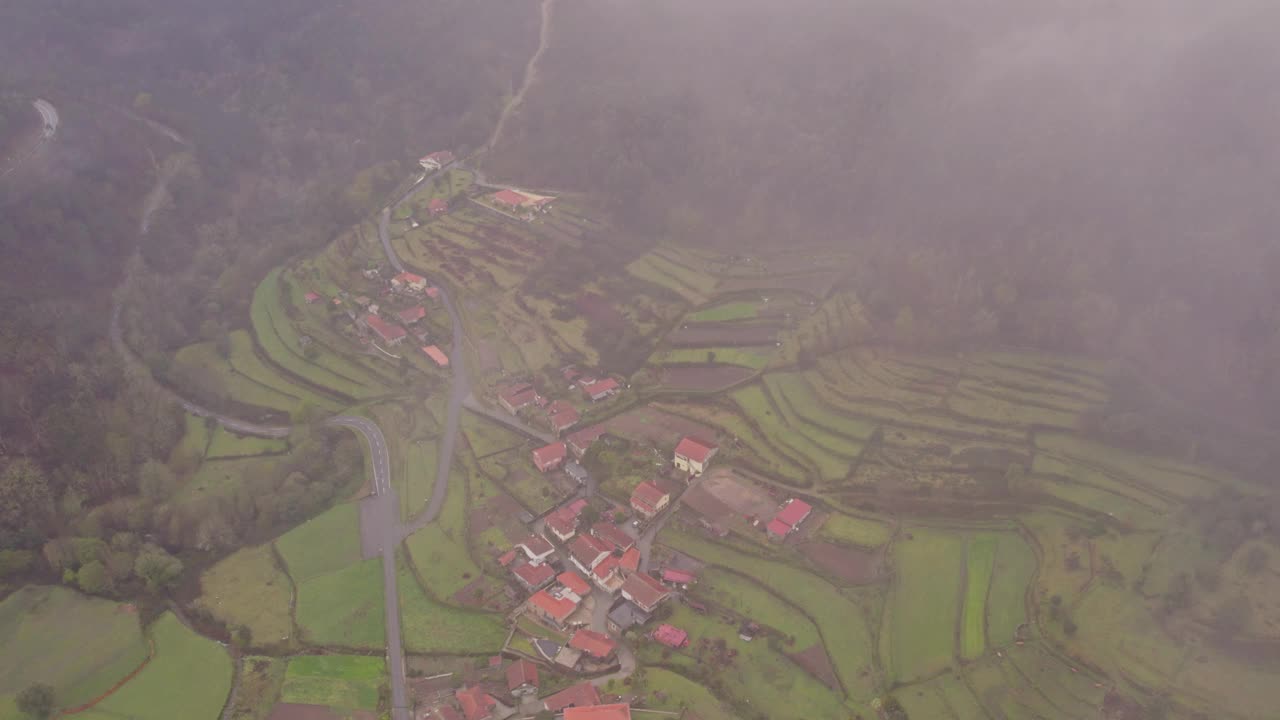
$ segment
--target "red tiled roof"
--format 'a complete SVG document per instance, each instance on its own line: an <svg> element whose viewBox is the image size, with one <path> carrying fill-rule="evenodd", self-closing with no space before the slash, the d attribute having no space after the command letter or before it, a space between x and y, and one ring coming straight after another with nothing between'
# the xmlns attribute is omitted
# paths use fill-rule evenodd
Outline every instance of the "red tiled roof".
<svg viewBox="0 0 1280 720"><path fill-rule="evenodd" d="M393 281L409 284L425 283L425 278L410 272L402 272L393 278Z"/></svg>
<svg viewBox="0 0 1280 720"><path fill-rule="evenodd" d="M588 448L601 436L607 431L603 425L595 425L576 431L568 436L566 440L575 449L575 453L585 453Z"/></svg>
<svg viewBox="0 0 1280 720"><path fill-rule="evenodd" d="M533 457L535 465L541 470L549 468L564 460L566 453L566 446L564 442L557 442L533 450Z"/></svg>
<svg viewBox="0 0 1280 720"><path fill-rule="evenodd" d="M783 522L790 527L794 527L806 517L812 510L812 506L806 502L798 499L791 499L775 516L775 520Z"/></svg>
<svg viewBox="0 0 1280 720"><path fill-rule="evenodd" d="M576 517L581 514L582 510L590 503L584 498L579 498L572 501L564 507Z"/></svg>
<svg viewBox="0 0 1280 720"><path fill-rule="evenodd" d="M504 189L491 196L494 201L505 205L516 206L520 206L529 201L528 197L516 191L508 189Z"/></svg>
<svg viewBox="0 0 1280 720"><path fill-rule="evenodd" d="M559 692L543 698L544 707L551 712L558 712L571 707L587 707L597 705L600 701L598 690L589 682L582 682Z"/></svg>
<svg viewBox="0 0 1280 720"><path fill-rule="evenodd" d="M786 523L775 518L767 523L766 527L767 533L777 536L786 536L791 531L792 527Z"/></svg>
<svg viewBox="0 0 1280 720"><path fill-rule="evenodd" d="M555 575L555 571L547 564L534 565L532 564L524 564L514 569L514 573L527 586L531 588L535 588L549 581Z"/></svg>
<svg viewBox="0 0 1280 720"><path fill-rule="evenodd" d="M588 396L594 398L616 390L620 387L619 383L612 378L608 378L592 383L584 387L583 390Z"/></svg>
<svg viewBox="0 0 1280 720"><path fill-rule="evenodd" d="M530 384L525 383L507 387L499 392L499 398L516 408L529 404L535 401L538 396L535 388Z"/></svg>
<svg viewBox="0 0 1280 720"><path fill-rule="evenodd" d="M579 534L570 541L568 547L572 556L586 568L593 568L601 554L606 554L610 552L610 548L597 538L591 535Z"/></svg>
<svg viewBox="0 0 1280 720"><path fill-rule="evenodd" d="M548 540L540 535L535 533L521 541L518 545L523 546L526 550L526 554L533 556L543 556L553 551L554 548Z"/></svg>
<svg viewBox="0 0 1280 720"><path fill-rule="evenodd" d="M543 589L531 596L529 602L557 621L562 622L571 615L578 605L567 598L558 598L551 595L547 590Z"/></svg>
<svg viewBox="0 0 1280 720"><path fill-rule="evenodd" d="M616 569L620 564L619 558L613 555L607 555L592 571L593 575L599 580L603 581L609 577Z"/></svg>
<svg viewBox="0 0 1280 720"><path fill-rule="evenodd" d="M402 323L411 324L424 318L426 314L426 309L419 305L407 308L397 313L397 316Z"/></svg>
<svg viewBox="0 0 1280 720"><path fill-rule="evenodd" d="M682 647L688 643L688 636L687 632L668 624L663 623L652 634L653 639L663 644L673 648L678 648Z"/></svg>
<svg viewBox="0 0 1280 720"><path fill-rule="evenodd" d="M437 151L429 154L421 160L434 160L444 165L453 162L455 158L454 154L450 151Z"/></svg>
<svg viewBox="0 0 1280 720"><path fill-rule="evenodd" d="M423 352L431 359L437 363L441 367L448 367L450 363L448 356L435 345L422 346Z"/></svg>
<svg viewBox="0 0 1280 720"><path fill-rule="evenodd" d="M590 584L575 571L569 570L560 574L556 579L568 589L581 597L589 593L591 588Z"/></svg>
<svg viewBox="0 0 1280 720"><path fill-rule="evenodd" d="M566 536L575 530L577 522L577 515L567 508L561 508L549 514L546 518L546 525L561 536Z"/></svg>
<svg viewBox="0 0 1280 720"><path fill-rule="evenodd" d="M662 578L665 582L669 582L677 584L687 584L696 580L696 576L692 573L672 568L664 568L662 571Z"/></svg>
<svg viewBox="0 0 1280 720"><path fill-rule="evenodd" d="M662 502L662 498L670 496L668 492L652 483L646 480L638 485L631 493L631 502L633 506L637 503L642 506L647 507L650 511L654 511L658 509L658 503Z"/></svg>
<svg viewBox="0 0 1280 720"><path fill-rule="evenodd" d="M450 204L445 200L441 198L433 198L428 204L428 210L433 212L447 210Z"/></svg>
<svg viewBox="0 0 1280 720"><path fill-rule="evenodd" d="M512 691L526 685L532 685L536 688L539 684L538 667L527 659L520 659L508 666L506 673L508 690Z"/></svg>
<svg viewBox="0 0 1280 720"><path fill-rule="evenodd" d="M581 650L596 658L606 658L616 650L616 643L606 635L587 629L580 629L573 634L569 641L569 647Z"/></svg>
<svg viewBox="0 0 1280 720"><path fill-rule="evenodd" d="M633 546L636 541L628 535L619 527L612 523L602 521L594 524L591 529L592 533L599 538L609 544L615 549L620 548L629 548Z"/></svg>
<svg viewBox="0 0 1280 720"><path fill-rule="evenodd" d="M497 702L479 686L471 687L455 691L455 696L461 706L466 720L482 720L490 716L492 710Z"/></svg>
<svg viewBox="0 0 1280 720"><path fill-rule="evenodd" d="M610 704L566 709L563 716L563 720L631 720L631 714L629 704Z"/></svg>
<svg viewBox="0 0 1280 720"><path fill-rule="evenodd" d="M632 547L624 552L619 562L620 568L629 572L635 572L638 570L641 557L640 550L636 547Z"/></svg>
<svg viewBox="0 0 1280 720"><path fill-rule="evenodd" d="M305 294L305 300L310 303L315 302L321 299L321 297L317 292L312 291Z"/></svg>
<svg viewBox="0 0 1280 720"><path fill-rule="evenodd" d="M655 579L644 573L637 572L630 575L622 587L623 594L645 610L652 611L669 593L668 589Z"/></svg>
<svg viewBox="0 0 1280 720"><path fill-rule="evenodd" d="M369 314L364 318L367 325L386 342L392 342L404 338L407 334L405 330L399 326L388 323L376 315Z"/></svg>
<svg viewBox="0 0 1280 720"><path fill-rule="evenodd" d="M435 287L428 287L425 291L426 295L433 299L437 298L439 295L439 289Z"/></svg>
<svg viewBox="0 0 1280 720"><path fill-rule="evenodd" d="M516 556L517 551L515 549L511 549L498 558L498 563L503 567L509 566Z"/></svg>
<svg viewBox="0 0 1280 720"><path fill-rule="evenodd" d="M676 447L675 451L675 455L685 457L697 463L705 463L709 458L716 446L706 444L691 437L683 437Z"/></svg>

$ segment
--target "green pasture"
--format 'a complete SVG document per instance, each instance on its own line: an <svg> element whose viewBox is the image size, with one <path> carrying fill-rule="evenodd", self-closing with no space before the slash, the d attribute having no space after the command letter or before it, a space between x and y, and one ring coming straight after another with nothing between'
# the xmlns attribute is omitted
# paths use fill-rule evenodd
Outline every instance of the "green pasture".
<svg viewBox="0 0 1280 720"><path fill-rule="evenodd" d="M339 710L360 710L371 711L377 708L379 688L387 679L385 661L381 656L314 655L292 657L288 663L279 702L322 705Z"/></svg>
<svg viewBox="0 0 1280 720"><path fill-rule="evenodd" d="M290 614L293 591L289 578L278 568L270 544L240 549L203 572L200 579L202 593L195 604L229 626L241 625L248 628L251 634L251 642L257 646L287 641L293 637L293 624Z"/></svg>
<svg viewBox="0 0 1280 720"><path fill-rule="evenodd" d="M915 527L900 532L893 545L894 583L880 637L881 657L888 675L900 683L929 676L944 669L950 664L955 648L956 625L960 616L961 578L964 546L961 535Z"/></svg>

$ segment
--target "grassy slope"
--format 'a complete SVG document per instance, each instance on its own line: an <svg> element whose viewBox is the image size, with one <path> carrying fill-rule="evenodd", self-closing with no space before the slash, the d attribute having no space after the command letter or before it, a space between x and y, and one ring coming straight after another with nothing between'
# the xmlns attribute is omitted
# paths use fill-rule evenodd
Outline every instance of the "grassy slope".
<svg viewBox="0 0 1280 720"><path fill-rule="evenodd" d="M903 682L925 677L946 667L953 654L955 629L959 609L961 554L963 546L956 536L928 530L911 529L911 540L903 533L892 547L896 571L894 588L886 622L891 658L886 669L892 678ZM885 638L881 638L881 648L886 648Z"/></svg>
<svg viewBox="0 0 1280 720"><path fill-rule="evenodd" d="M285 560L288 571L295 582L302 583L312 578L347 567L360 560L360 551L358 506L352 503L337 506L295 528L276 540L276 545Z"/></svg>
<svg viewBox="0 0 1280 720"><path fill-rule="evenodd" d="M501 617L495 614L471 611L440 603L423 592L416 579L408 569L402 557L399 561L398 588L401 605L401 618L406 647L412 652L458 654L478 654L498 652L501 648L507 634Z"/></svg>
<svg viewBox="0 0 1280 720"><path fill-rule="evenodd" d="M960 653L963 658L972 659L980 656L986 646L986 620L987 598L995 562L997 539L993 534L982 534L970 539L966 551L966 584L960 635Z"/></svg>
<svg viewBox="0 0 1280 720"><path fill-rule="evenodd" d="M879 547L888 541L892 531L886 522L838 513L831 513L823 523L818 532L818 536L822 539L841 544L854 545L870 548Z"/></svg>
<svg viewBox="0 0 1280 720"><path fill-rule="evenodd" d="M384 684L387 674L383 657L337 655L295 657L288 661L280 702L323 705L342 710L376 710L379 685Z"/></svg>
<svg viewBox="0 0 1280 720"><path fill-rule="evenodd" d="M293 634L293 625L290 613L292 590L289 579L276 565L274 555L269 544L238 550L201 574L202 595L196 603L211 612L213 616L229 624L247 626L251 632L252 642L259 645L281 641Z"/></svg>

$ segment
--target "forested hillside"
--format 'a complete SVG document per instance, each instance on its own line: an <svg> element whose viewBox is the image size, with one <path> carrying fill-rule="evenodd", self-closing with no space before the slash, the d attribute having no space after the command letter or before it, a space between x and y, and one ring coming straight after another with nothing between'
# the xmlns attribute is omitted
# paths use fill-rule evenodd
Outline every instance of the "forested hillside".
<svg viewBox="0 0 1280 720"><path fill-rule="evenodd" d="M497 0L247 2L22 0L6 4L0 28L0 87L6 125L35 125L30 99L43 96L57 106L62 120L57 136L0 184L0 449L0 550L37 549L49 536L111 537L113 532L151 533L171 551L214 548L307 516L350 482L359 451L352 440L307 431L290 442L309 443L307 467L292 459L254 470L244 497L203 501L169 497L204 447L175 447L180 438L200 437L169 399L121 365L106 340L114 288L122 284L125 338L163 381L172 351L196 339L223 341L233 328L246 327L253 289L268 269L290 255L321 247L373 206L421 153L474 146L485 138L536 40L536 10ZM33 565L4 556L0 574ZM127 562L115 580L127 587Z"/></svg>
<svg viewBox="0 0 1280 720"><path fill-rule="evenodd" d="M835 246L855 251L845 284L869 311L881 339L912 348L1007 342L1120 356L1225 419L1275 422L1280 404L1280 305L1277 301L1277 205L1265 196L1280 178L1276 115L1280 58L1266 30L1280 22L1275 3L1239 0L1207 6L1193 2L1088 3L975 0L947 3L805 0L793 3L658 0L649 4L560 0L538 82L487 163L495 175L605 193L620 219L649 235L736 249Z"/></svg>

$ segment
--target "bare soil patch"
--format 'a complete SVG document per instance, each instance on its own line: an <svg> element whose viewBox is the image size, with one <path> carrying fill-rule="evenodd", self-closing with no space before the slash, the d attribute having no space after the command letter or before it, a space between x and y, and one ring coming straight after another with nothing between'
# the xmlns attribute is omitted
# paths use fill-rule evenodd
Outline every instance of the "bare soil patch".
<svg viewBox="0 0 1280 720"><path fill-rule="evenodd" d="M878 580L882 564L882 554L877 551L867 551L822 541L802 543L797 546L801 553L825 571L844 582L857 585L874 583Z"/></svg>
<svg viewBox="0 0 1280 720"><path fill-rule="evenodd" d="M825 649L819 642L798 653L789 654L788 657L794 661L813 676L833 690L840 692L841 688Z"/></svg>
<svg viewBox="0 0 1280 720"><path fill-rule="evenodd" d="M332 711L328 706L320 705L293 703L279 703L274 706L267 720L341 720L341 716Z"/></svg>
<svg viewBox="0 0 1280 720"><path fill-rule="evenodd" d="M753 375L754 371L748 368L725 365L702 365L700 366L668 366L664 370L660 385L665 389L712 392L724 389Z"/></svg>
<svg viewBox="0 0 1280 720"><path fill-rule="evenodd" d="M710 440L716 437L715 429L690 419L677 416L648 407L641 407L621 414L605 422L608 432L625 438L642 439L654 444L674 446L685 434Z"/></svg>
<svg viewBox="0 0 1280 720"><path fill-rule="evenodd" d="M742 480L729 468L714 468L682 497L682 502L714 522L732 518L769 517L777 510L778 502L762 489L747 481Z"/></svg>

